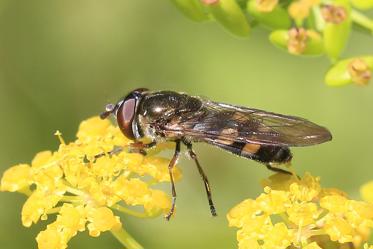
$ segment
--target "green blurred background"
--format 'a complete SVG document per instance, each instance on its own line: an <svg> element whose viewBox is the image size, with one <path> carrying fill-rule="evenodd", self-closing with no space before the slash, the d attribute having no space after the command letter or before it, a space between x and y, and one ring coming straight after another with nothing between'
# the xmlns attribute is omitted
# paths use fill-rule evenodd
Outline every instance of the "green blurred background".
<svg viewBox="0 0 373 249"><path fill-rule="evenodd" d="M141 0L67 0L61 1L39 0L20 1L14 0L1 0L0 9L0 173L12 165L22 162L29 162L37 151L57 148L58 142L53 133L57 128L62 131L66 140L73 140L80 121L101 112L106 103L115 101L133 88L168 89L206 96L214 100L259 108L276 112L301 116L326 126L332 131L334 138L332 142L314 147L294 149L296 170L301 174L305 171L321 176L324 186L336 186L358 198L358 188L362 183L373 179L372 164L373 146L373 87L362 88L353 86L336 89L326 87L323 83L323 76L329 64L326 58L308 59L290 56L271 46L267 41L267 32L255 29L249 39L239 39L230 35L215 23L197 24L186 19L167 1ZM229 154L205 145L197 145L196 150L213 186L213 193L219 216L211 219L202 183L193 163L184 158L180 163L185 178L176 185L179 195L177 216L168 223L160 217L152 220L142 220L122 216L123 225L147 248L204 248L225 249L236 248L235 229L228 228L225 216L228 210L245 198L254 198L261 190L259 180L271 174L262 165ZM0 193L0 249L36 248L35 235L48 224L43 222L30 229L21 226L20 213L25 197L15 193ZM70 242L69 248L96 248L117 249L121 246L108 232L97 238L91 238L84 232ZM354 33L346 52L346 56L373 53L372 37Z"/></svg>

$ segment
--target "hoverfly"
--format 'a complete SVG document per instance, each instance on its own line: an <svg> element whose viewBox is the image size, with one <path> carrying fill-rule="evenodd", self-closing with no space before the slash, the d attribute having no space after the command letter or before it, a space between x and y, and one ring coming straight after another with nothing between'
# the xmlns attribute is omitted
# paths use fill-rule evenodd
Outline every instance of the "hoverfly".
<svg viewBox="0 0 373 249"><path fill-rule="evenodd" d="M290 174L286 170L273 166L273 164L283 164L291 161L292 155L289 147L314 145L326 142L332 139L330 132L325 128L302 118L273 113L255 109L216 102L199 97L171 91L150 91L142 87L131 92L116 104L110 104L106 106L106 111L101 114L101 118L107 118L111 113L115 116L119 127L125 136L135 141L133 145L143 151L155 145L161 141L172 141L176 143L175 151L168 168L171 182L172 200L172 206L165 218L170 219L174 211L176 200L176 192L172 170L179 157L181 144L185 145L190 156L194 161L203 180L209 203L211 214L216 217L215 207L212 200L210 184L202 168L192 147L192 142L205 142L242 157L254 160L263 164L270 170ZM144 138L150 138L151 143L145 144L139 141Z"/></svg>

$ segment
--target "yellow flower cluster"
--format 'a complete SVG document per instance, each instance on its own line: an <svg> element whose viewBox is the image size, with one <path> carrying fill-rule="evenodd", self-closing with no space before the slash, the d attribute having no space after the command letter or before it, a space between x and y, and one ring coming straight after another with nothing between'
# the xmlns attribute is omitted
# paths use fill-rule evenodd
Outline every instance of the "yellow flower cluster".
<svg viewBox="0 0 373 249"><path fill-rule="evenodd" d="M346 246L353 248L357 247L367 240L370 230L373 226L373 204L354 200L348 199L344 193L336 189L321 188L318 178L306 173L301 180L296 177L280 174L275 174L263 182L264 192L255 199L248 199L240 203L229 212L227 216L230 226L241 228L236 234L240 249L280 249L293 248L314 249L325 248L324 246L333 243L339 248Z"/></svg>
<svg viewBox="0 0 373 249"><path fill-rule="evenodd" d="M135 153L128 153L125 149L112 154L107 153L120 147L125 148L131 143L122 133L107 120L102 120L96 116L80 123L76 141L66 144L63 140L60 132L55 133L62 142L56 152L44 151L37 154L30 164L20 164L12 167L5 172L1 180L1 191L20 192L29 195L22 209L22 222L24 226L28 227L40 220L46 220L49 214L57 214L56 220L47 226L46 230L40 232L36 239L40 249L59 249L66 248L69 240L79 232L88 229L90 235L95 237L106 231L119 231L122 226L120 219L113 213L112 209L140 217L152 217L157 216L168 211L171 205L170 198L163 191L151 188L155 184L162 182L169 181L168 166L170 160L152 155L146 156ZM145 212L140 212L127 208L131 206L142 206ZM175 168L174 175L176 180L181 177L180 169Z"/></svg>

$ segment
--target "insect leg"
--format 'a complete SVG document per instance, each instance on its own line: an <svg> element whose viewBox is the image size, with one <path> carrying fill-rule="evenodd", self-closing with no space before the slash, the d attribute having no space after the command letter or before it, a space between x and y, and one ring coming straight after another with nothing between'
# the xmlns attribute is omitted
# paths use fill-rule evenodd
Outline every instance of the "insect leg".
<svg viewBox="0 0 373 249"><path fill-rule="evenodd" d="M176 143L175 151L173 157L170 162L168 168L171 183L172 199L172 205L170 210L166 216L165 217L168 221L170 218L173 214L175 209L176 199L176 191L174 181L173 173L172 171L179 157L180 151L180 140L177 140Z"/></svg>
<svg viewBox="0 0 373 249"><path fill-rule="evenodd" d="M292 175L294 174L292 173L291 172L284 169L279 168L277 167L273 167L270 163L266 163L265 165L267 168L268 169L272 171L285 174Z"/></svg>
<svg viewBox="0 0 373 249"><path fill-rule="evenodd" d="M148 144L145 144L141 142L137 142L130 144L130 146L129 151L133 153L140 153L144 155L146 155L146 149L152 148L153 147L157 144L156 141L153 141ZM107 155L111 156L119 153L123 151L124 149L124 147L118 146L114 146L114 147L111 151L107 152L103 152L96 155L95 156L94 158L97 159Z"/></svg>
<svg viewBox="0 0 373 249"><path fill-rule="evenodd" d="M145 156L147 154L146 149L152 148L153 147L157 144L156 141L152 141L151 143L145 144L141 142L135 142L130 144L130 152L135 153L139 153Z"/></svg>
<svg viewBox="0 0 373 249"><path fill-rule="evenodd" d="M184 143L187 147L190 157L194 160L199 172L199 173L203 180L207 196L212 216L217 216L216 210L212 199L212 195L210 185L208 179L201 166L197 158L197 156L193 150L192 147L192 143L186 142L184 140Z"/></svg>
<svg viewBox="0 0 373 249"><path fill-rule="evenodd" d="M107 155L111 156L119 153L123 151L123 147L118 146L114 146L114 147L111 151L107 152L103 152L96 155L95 155L94 159L97 159L103 156Z"/></svg>

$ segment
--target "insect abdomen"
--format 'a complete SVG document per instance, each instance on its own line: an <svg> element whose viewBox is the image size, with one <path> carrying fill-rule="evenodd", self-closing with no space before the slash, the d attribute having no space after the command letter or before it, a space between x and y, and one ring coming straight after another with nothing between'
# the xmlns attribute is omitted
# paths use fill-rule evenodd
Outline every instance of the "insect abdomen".
<svg viewBox="0 0 373 249"><path fill-rule="evenodd" d="M254 154L251 154L245 151L245 147L247 147L247 143L241 152L241 156L254 159L255 160L265 163L285 163L289 162L292 158L291 150L287 147L276 146L266 145L259 145L258 144L259 148Z"/></svg>
<svg viewBox="0 0 373 249"><path fill-rule="evenodd" d="M218 147L228 151L236 155L257 161L265 164L270 163L280 163L278 164L290 162L292 158L291 150L288 147L282 146L265 145L244 143L236 142L229 144L225 143L221 143L215 140L207 141L207 142Z"/></svg>

